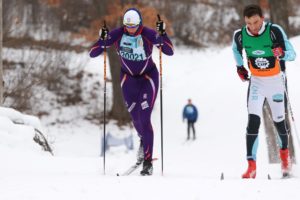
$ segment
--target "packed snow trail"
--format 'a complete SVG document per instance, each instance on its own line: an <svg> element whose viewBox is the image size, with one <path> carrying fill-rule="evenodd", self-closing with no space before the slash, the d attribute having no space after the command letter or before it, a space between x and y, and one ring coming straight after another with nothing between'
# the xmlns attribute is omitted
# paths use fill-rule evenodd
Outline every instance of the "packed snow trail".
<svg viewBox="0 0 300 200"><path fill-rule="evenodd" d="M161 176L160 160L154 163L154 175L149 177L140 177L138 169L129 176L116 177L116 173L128 169L136 160L135 155L137 151L125 153L123 147L111 149L107 154L107 164L105 177L102 168L102 159L99 155L100 149L99 143L102 129L96 126L80 120L71 127L64 125L57 127L47 127L54 142L54 157L40 152L19 152L17 146L5 146L4 137L0 141L0 153L1 157L0 174L0 199L9 200L18 200L23 199L38 200L69 199L76 200L111 199L115 200L124 199L136 200L169 199L231 199L235 200L272 199L284 199L295 200L299 198L300 176L298 165L294 165L294 179L281 180L280 164L268 164L266 145L262 126L260 130L260 141L258 150L257 175L256 180L241 180L241 174L247 169L245 138L247 119L246 97L248 85L238 78L230 47L221 50L211 49L204 51L191 50L182 48L176 49L174 57L163 56L164 131L164 175ZM298 76L300 72L300 56L297 60L287 64L288 82L291 102L296 120L300 120L300 86ZM186 124L182 122L182 109L189 97L199 109L199 120L196 125L197 140L183 144L186 138ZM157 98L155 109L152 119L155 137L154 157L160 158L160 137L159 98ZM96 60L91 60L89 70L99 70L103 57ZM120 131L112 123L107 127L110 132L128 133L132 130L127 129ZM300 52L300 36L291 40L297 52ZM158 51L153 56L158 65ZM138 147L138 138L135 136L135 146ZM223 172L224 180L220 180ZM267 179L270 173L271 180Z"/></svg>

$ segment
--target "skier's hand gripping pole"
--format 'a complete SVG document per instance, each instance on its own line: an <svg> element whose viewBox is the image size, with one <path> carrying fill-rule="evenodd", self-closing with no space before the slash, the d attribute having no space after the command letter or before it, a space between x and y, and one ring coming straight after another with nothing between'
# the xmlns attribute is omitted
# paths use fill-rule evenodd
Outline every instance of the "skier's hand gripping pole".
<svg viewBox="0 0 300 200"><path fill-rule="evenodd" d="M162 21L159 14L157 14L158 20L156 23L156 29L157 31L161 36L166 34L165 28L166 30L166 23L165 25L164 21Z"/></svg>

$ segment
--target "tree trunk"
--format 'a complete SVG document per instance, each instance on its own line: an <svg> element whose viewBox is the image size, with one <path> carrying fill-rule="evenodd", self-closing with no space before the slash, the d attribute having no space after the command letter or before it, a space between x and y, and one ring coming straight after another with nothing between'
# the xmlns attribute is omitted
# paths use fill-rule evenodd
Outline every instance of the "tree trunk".
<svg viewBox="0 0 300 200"><path fill-rule="evenodd" d="M3 36L3 19L2 4L2 0L0 0L0 107L3 103L3 95L4 91L3 78L3 69L2 52Z"/></svg>
<svg viewBox="0 0 300 200"><path fill-rule="evenodd" d="M240 22L241 24L245 24L244 19L243 12L244 8L248 5L253 4L259 5L259 2L261 1L257 0L242 0L242 3L240 3L236 5L239 12L240 18L241 19Z"/></svg>
<svg viewBox="0 0 300 200"><path fill-rule="evenodd" d="M263 120L265 128L266 135L266 139L268 150L269 163L279 163L280 161L279 154L278 138L276 127L274 125L272 118L270 107L267 101L265 101L263 108Z"/></svg>
<svg viewBox="0 0 300 200"><path fill-rule="evenodd" d="M266 135L266 139L268 150L269 163L279 163L280 161L279 154L279 150L280 148L278 144L278 134L273 122L271 112L269 105L266 100L263 109L263 113L264 123ZM289 142L289 148L291 159L294 163L295 161L295 155L293 143L293 140L290 127L290 119L288 113L288 109L286 108L285 118L286 120L289 135L289 139L288 144Z"/></svg>
<svg viewBox="0 0 300 200"><path fill-rule="evenodd" d="M243 0L243 1L244 6L251 5L249 4L254 4L259 5L260 0Z"/></svg>
<svg viewBox="0 0 300 200"><path fill-rule="evenodd" d="M115 48L112 45L112 47L108 49L109 69L111 74L112 82L112 108L110 112L109 113L109 118L114 119L118 121L118 124L122 125L130 121L130 117L125 105L120 85L120 76L121 64ZM99 16L100 17L111 14L113 13L107 13L110 12L106 9L111 2L108 0L103 0L101 1L97 0L93 0L93 3L95 6ZM114 24L110 24L111 27L108 27L110 30L122 24L119 21ZM122 4L126 3L123 1L121 1L121 5Z"/></svg>
<svg viewBox="0 0 300 200"><path fill-rule="evenodd" d="M108 55L110 66L110 70L112 79L113 93L113 97L112 108L110 114L110 118L115 119L117 120L120 125L126 124L127 123L131 121L129 114L125 105L125 104L121 88L121 82L120 77L121 65L120 60L115 48L111 47L108 51ZM116 26L120 26L122 21L121 19L116 22Z"/></svg>
<svg viewBox="0 0 300 200"><path fill-rule="evenodd" d="M108 51L108 55L110 66L110 70L112 79L113 97L112 107L109 117L117 120L119 124L124 124L130 121L130 117L125 105L121 89L120 82L120 75L121 65L119 60L119 56L118 56L114 47L111 47Z"/></svg>
<svg viewBox="0 0 300 200"><path fill-rule="evenodd" d="M270 10L270 14L271 20L272 22L280 25L285 31L288 36L289 34L289 29L288 12L288 4L287 0L269 0Z"/></svg>
<svg viewBox="0 0 300 200"><path fill-rule="evenodd" d="M237 5L238 9L239 11L240 9L240 14L242 21L244 21L243 12L244 8L248 5L252 4L259 5L260 0L243 0L242 3L243 4L239 4Z"/></svg>
<svg viewBox="0 0 300 200"><path fill-rule="evenodd" d="M264 121L266 129L266 134L269 153L269 159L270 163L276 163L280 162L279 156L278 151L279 153L279 148L274 138L277 137L277 131L274 125L271 115L270 107L265 105L264 108ZM270 13L271 19L272 22L280 25L286 32L288 34L289 27L288 20L288 2L285 0L280 1L274 0L269 0ZM293 143L293 139L291 134L290 123L290 117L289 119L287 104L285 105L286 109L285 117L289 134L289 148L291 157L294 162L295 160L295 156ZM287 102L287 99L285 99L285 102Z"/></svg>

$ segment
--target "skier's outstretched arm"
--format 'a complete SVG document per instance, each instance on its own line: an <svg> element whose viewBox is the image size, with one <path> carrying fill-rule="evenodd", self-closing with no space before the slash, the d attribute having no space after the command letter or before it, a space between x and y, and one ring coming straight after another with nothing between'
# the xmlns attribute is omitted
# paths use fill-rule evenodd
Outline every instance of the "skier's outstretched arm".
<svg viewBox="0 0 300 200"><path fill-rule="evenodd" d="M242 50L243 50L241 38L241 29L240 29L236 31L235 32L233 36L232 47L233 54L236 62L236 66L239 67L243 66L243 59Z"/></svg>
<svg viewBox="0 0 300 200"><path fill-rule="evenodd" d="M123 32L123 28L121 27L122 28L115 29L107 34L106 38L105 40L102 36L101 38L101 32L100 30L99 36L100 36L97 42L92 46L90 51L89 53L90 57L96 57L100 55L104 51L104 47L108 48L110 47L122 36Z"/></svg>
<svg viewBox="0 0 300 200"><path fill-rule="evenodd" d="M174 50L173 45L171 41L165 31L162 35L161 35L154 30L146 27L144 27L142 33L143 37L147 37L146 38L151 44L156 46L159 48L161 44L162 48L162 52L165 54L170 56L174 54Z"/></svg>
<svg viewBox="0 0 300 200"><path fill-rule="evenodd" d="M284 52L282 57L279 58L282 60L287 61L291 61L295 60L296 56L296 53L286 34L282 28L282 27L276 24L272 24L271 29L271 37L273 42L274 42L281 47Z"/></svg>
<svg viewBox="0 0 300 200"><path fill-rule="evenodd" d="M157 42L156 45L159 49L160 45L162 45L162 52L165 54L170 56L174 54L174 50L173 45L171 41L167 35L168 34L163 34L165 35L162 35L157 38Z"/></svg>

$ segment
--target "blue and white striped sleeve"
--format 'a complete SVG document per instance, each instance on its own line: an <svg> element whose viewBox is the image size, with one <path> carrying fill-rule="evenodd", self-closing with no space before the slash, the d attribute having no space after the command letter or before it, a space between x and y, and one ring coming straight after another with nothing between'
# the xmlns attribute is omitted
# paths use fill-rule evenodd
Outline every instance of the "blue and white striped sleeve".
<svg viewBox="0 0 300 200"><path fill-rule="evenodd" d="M285 54L283 58L280 59L286 61L291 61L295 60L296 56L296 53L292 45L288 39L286 34L282 28L278 25L277 24L273 24L274 27L277 27L280 31L282 35L284 42L285 48L284 52Z"/></svg>
<svg viewBox="0 0 300 200"><path fill-rule="evenodd" d="M239 66L243 66L244 62L243 63L242 48L240 41L239 41L241 37L241 31L240 29L236 31L235 30L233 37L232 45L232 49L235 61L236 61L236 64L239 68Z"/></svg>

